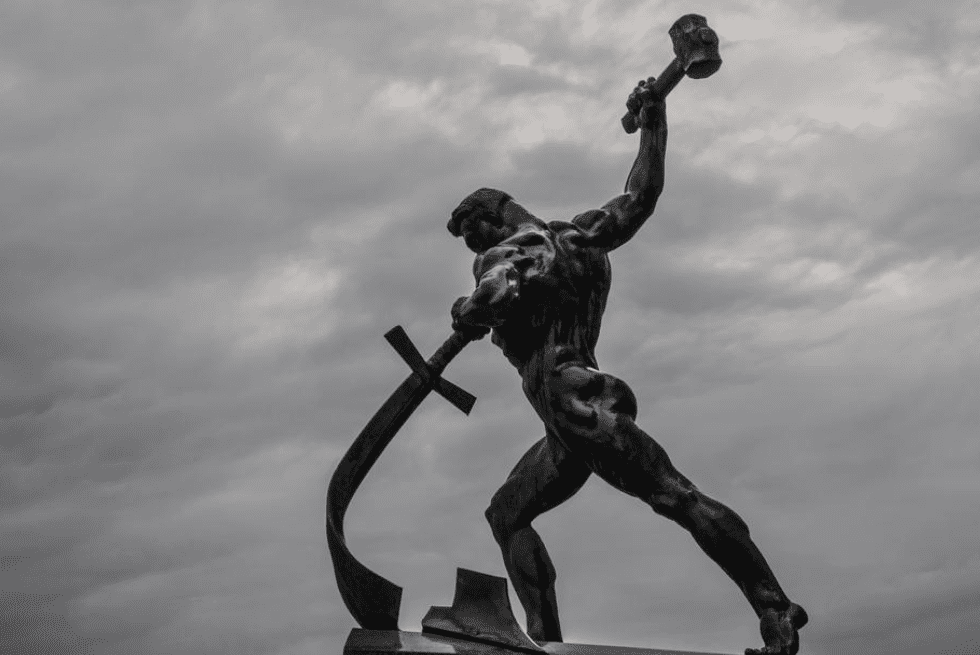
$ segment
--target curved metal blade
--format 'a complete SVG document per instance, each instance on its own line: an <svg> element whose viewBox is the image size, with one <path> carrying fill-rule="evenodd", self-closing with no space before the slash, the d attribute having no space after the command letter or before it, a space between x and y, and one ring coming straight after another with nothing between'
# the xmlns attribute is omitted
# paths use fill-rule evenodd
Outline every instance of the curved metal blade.
<svg viewBox="0 0 980 655"><path fill-rule="evenodd" d="M385 336L413 368L413 372L392 394L358 435L338 464L330 480L326 500L326 535L340 594L353 617L363 628L378 630L398 630L397 625L402 589L360 563L347 548L343 525L346 511L354 494L366 475L395 435L428 394L434 388L467 413L475 400L471 395L439 377L441 371L470 340L455 331L428 362L424 361L399 325Z"/></svg>

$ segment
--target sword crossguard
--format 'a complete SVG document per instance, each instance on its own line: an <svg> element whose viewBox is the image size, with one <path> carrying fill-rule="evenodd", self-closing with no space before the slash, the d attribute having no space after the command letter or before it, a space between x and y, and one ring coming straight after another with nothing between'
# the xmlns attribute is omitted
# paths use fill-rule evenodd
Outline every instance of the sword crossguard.
<svg viewBox="0 0 980 655"><path fill-rule="evenodd" d="M468 416L476 401L476 397L449 381L444 379L431 363L426 361L412 342L402 326L395 326L383 336L408 365L425 383Z"/></svg>

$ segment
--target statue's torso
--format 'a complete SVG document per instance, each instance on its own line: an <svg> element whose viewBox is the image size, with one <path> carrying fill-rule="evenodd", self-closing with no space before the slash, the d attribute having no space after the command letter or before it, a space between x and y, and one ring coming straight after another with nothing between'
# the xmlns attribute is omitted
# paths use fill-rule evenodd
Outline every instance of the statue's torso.
<svg viewBox="0 0 980 655"><path fill-rule="evenodd" d="M578 246L579 228L568 222L552 221L546 230L535 230L541 237L530 238L526 232L520 232L497 245L497 249L516 248L535 262L522 271L520 297L506 322L493 330L492 340L521 374L525 392L540 414L541 393L556 369L573 363L593 369L598 367L594 352L611 281L611 271L608 258L603 252Z"/></svg>

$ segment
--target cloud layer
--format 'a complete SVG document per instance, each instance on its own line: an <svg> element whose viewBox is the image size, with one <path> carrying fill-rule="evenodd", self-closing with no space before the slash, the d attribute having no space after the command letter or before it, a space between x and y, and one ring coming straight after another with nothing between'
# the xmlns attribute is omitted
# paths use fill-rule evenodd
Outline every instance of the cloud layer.
<svg viewBox="0 0 980 655"><path fill-rule="evenodd" d="M619 193L637 145L617 121L634 80L659 72L671 55L665 29L691 7L671 0L413 2L9 2L0 3L0 146L0 299L0 644L18 653L333 653L354 624L336 593L321 527L326 480L348 443L408 370L380 336L401 323L426 355L449 333L448 308L471 287L469 253L444 230L448 214L463 196L482 185L503 188L543 219L568 218ZM697 7L719 33L725 65L713 78L686 81L670 96L667 186L656 214L635 239L613 256L614 282L598 352L602 367L630 383L640 402L640 422L700 487L743 515L784 586L811 614L802 638L807 653L967 653L976 650L980 558L977 549L980 299L977 212L980 13L972 2L709 2ZM504 574L482 510L519 456L543 434L512 370L488 342L460 354L446 376L480 398L470 418L430 398L399 434L355 498L347 526L351 547L368 565L405 587L401 628L416 629L428 606L449 603L456 566ZM556 563L567 640L736 652L759 641L755 617L734 586L694 546L687 533L594 480L578 496L537 522Z"/></svg>

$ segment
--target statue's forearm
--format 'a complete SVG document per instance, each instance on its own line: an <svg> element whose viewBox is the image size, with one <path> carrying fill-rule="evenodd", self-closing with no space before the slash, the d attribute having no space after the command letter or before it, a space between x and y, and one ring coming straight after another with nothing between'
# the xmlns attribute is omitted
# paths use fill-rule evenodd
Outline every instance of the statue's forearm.
<svg viewBox="0 0 980 655"><path fill-rule="evenodd" d="M640 135L639 151L627 180L625 192L609 201L598 211L584 213L574 220L582 230L584 241L588 246L608 251L617 247L631 239L653 212L664 185L664 165L667 131L664 104L651 102L639 111Z"/></svg>
<svg viewBox="0 0 980 655"><path fill-rule="evenodd" d="M638 153L626 183L625 192L638 207L651 211L664 186L664 170L667 133L667 126L664 106L661 102L658 106L645 107L641 114L642 122L640 132L640 141Z"/></svg>

